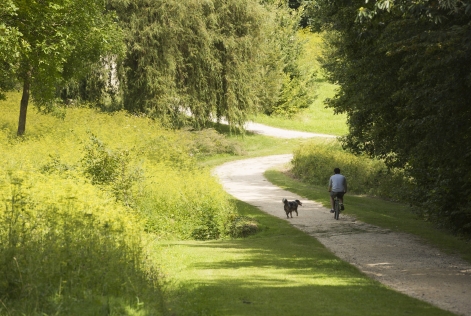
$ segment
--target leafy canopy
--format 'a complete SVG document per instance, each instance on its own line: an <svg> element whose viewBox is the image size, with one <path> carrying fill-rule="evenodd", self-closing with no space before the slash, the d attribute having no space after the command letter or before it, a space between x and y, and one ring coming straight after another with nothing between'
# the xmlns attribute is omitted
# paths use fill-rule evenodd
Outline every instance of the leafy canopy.
<svg viewBox="0 0 471 316"><path fill-rule="evenodd" d="M470 64L471 45L469 1L328 1L320 0L312 3L310 7L312 27L317 30L327 30L327 53L323 61L329 80L340 85L341 89L327 104L337 112L348 114L349 134L342 138L344 147L358 154L363 153L384 159L389 167L404 168L417 185L409 197L425 217L463 232L471 232L471 202L470 198L471 166L471 112L469 93L471 87Z"/></svg>
<svg viewBox="0 0 471 316"><path fill-rule="evenodd" d="M2 19L0 25L0 43L4 44L0 50L0 63L2 70L6 70L0 79L0 91L11 88L11 81L4 78L16 77L23 86L24 93L23 104L24 113L20 120L26 121L26 109L28 104L30 91L38 106L43 109L49 109L56 95L56 89L68 79L83 75L89 66L100 59L104 55L111 52L118 53L120 49L121 32L111 11L106 9L106 2L97 0L9 0L0 4L0 15ZM19 134L24 133L19 128Z"/></svg>
<svg viewBox="0 0 471 316"><path fill-rule="evenodd" d="M246 0L212 1L140 0L116 7L126 33L127 52L123 62L124 108L132 112L146 113L159 118L170 126L177 127L182 125L190 113L194 125L199 127L216 118L224 118L233 126L241 126L247 119L248 115L263 110L268 113L294 111L309 104L306 90L310 84L309 77L301 73L296 62L300 54L300 41L295 37L300 17L284 5L261 4Z"/></svg>

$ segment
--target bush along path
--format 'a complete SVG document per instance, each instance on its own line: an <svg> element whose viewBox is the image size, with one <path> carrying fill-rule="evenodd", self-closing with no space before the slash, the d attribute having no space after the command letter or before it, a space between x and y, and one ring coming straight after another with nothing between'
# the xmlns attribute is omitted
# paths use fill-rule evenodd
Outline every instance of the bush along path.
<svg viewBox="0 0 471 316"><path fill-rule="evenodd" d="M273 185L262 175L266 170L290 162L293 155L277 155L230 162L215 168L214 173L220 180L225 190L236 198L255 206L267 213L289 221L293 226L314 237L341 259L350 263L366 274L393 289L457 314L471 316L471 265L460 258L445 254L425 244L412 235L394 232L361 222L350 216L342 214L337 222L330 211L319 203L308 200ZM298 208L299 216L287 219L283 209L282 198L290 200L299 199L304 204ZM285 138L289 137L290 132L276 129L273 135L266 131L262 134L274 136L279 132ZM264 128L259 125L256 129ZM312 137L318 136L312 133Z"/></svg>

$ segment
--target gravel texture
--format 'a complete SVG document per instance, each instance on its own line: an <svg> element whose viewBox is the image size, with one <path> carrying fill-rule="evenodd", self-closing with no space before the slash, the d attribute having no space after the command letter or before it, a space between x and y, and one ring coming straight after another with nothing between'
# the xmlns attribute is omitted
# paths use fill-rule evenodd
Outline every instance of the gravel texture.
<svg viewBox="0 0 471 316"><path fill-rule="evenodd" d="M230 162L215 168L214 173L220 180L226 191L238 199L255 206L267 213L289 221L293 226L316 238L337 256L357 267L366 274L393 289L457 314L471 316L471 264L456 257L445 254L421 241L416 237L406 234L393 232L358 221L352 217L341 214L339 221L335 220L329 210L317 202L308 200L273 185L263 176L265 170L291 162L292 155L277 155ZM299 216L287 219L283 209L282 198L290 200L299 199L304 203L298 208ZM290 132L279 129L264 129L264 125L256 124L259 130L263 129L265 135L278 136L277 132L288 138ZM307 133L302 137L316 137L325 135ZM299 137L299 132L295 132L292 138Z"/></svg>

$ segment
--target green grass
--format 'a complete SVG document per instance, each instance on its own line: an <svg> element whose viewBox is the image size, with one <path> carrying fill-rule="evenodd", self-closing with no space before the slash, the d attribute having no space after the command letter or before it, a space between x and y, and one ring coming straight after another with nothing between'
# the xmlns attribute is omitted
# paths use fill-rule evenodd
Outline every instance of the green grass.
<svg viewBox="0 0 471 316"><path fill-rule="evenodd" d="M248 132L243 135L239 133L230 132L226 125L216 124L210 126L223 134L231 141L237 143L241 149L239 155L227 154L229 153L212 155L200 159L200 165L209 167L213 167L229 161L255 157L291 153L302 144L310 141L306 139L283 139L255 134Z"/></svg>
<svg viewBox="0 0 471 316"><path fill-rule="evenodd" d="M360 221L399 232L409 233L417 236L447 253L458 255L469 262L471 262L471 247L470 242L459 238L446 231L437 229L432 223L421 220L413 213L407 205L386 201L381 199L364 196L356 196L346 194L345 199L346 210L343 213L356 217ZM265 175L269 181L282 188L298 194L309 199L322 203L325 207L330 207L330 199L326 191L326 187L307 184L294 179L284 172L277 170L267 170Z"/></svg>
<svg viewBox="0 0 471 316"><path fill-rule="evenodd" d="M324 102L326 98L330 98L334 96L337 86L329 83L322 79L318 79L316 87L316 98L310 107L293 116L292 118L288 119L283 117L277 116L258 115L252 118L253 121L259 123L275 127L302 131L326 134L340 136L347 133L346 116L345 114L334 115L333 110L334 109L326 108Z"/></svg>
<svg viewBox="0 0 471 316"><path fill-rule="evenodd" d="M322 54L322 35L311 33L307 31L301 31L297 34L305 41L304 49L304 53L300 61L301 67L309 72L316 71L316 77L313 94L316 97L311 105L289 119L278 116L268 116L262 114L252 117L252 121L275 127L310 132L340 136L347 133L346 114L341 114L335 115L332 108L325 108L325 99L334 97L336 90L338 86L327 82L324 77L317 58Z"/></svg>
<svg viewBox="0 0 471 316"><path fill-rule="evenodd" d="M236 200L237 208L242 214L256 218L262 228L259 234L243 239L211 241L203 242L189 241L161 242L156 245L155 260L159 260L162 271L169 281L163 289L167 299L166 310L169 315L321 315L453 315L426 303L391 290L369 278L354 267L340 260L315 239L296 229L287 222L264 213L254 207Z"/></svg>

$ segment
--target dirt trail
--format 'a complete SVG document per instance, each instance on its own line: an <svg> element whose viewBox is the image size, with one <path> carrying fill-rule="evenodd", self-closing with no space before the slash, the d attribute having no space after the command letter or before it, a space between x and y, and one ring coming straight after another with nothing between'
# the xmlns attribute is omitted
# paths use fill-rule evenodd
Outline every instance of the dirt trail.
<svg viewBox="0 0 471 316"><path fill-rule="evenodd" d="M443 309L462 315L471 316L471 265L457 257L447 255L423 243L417 238L408 234L397 233L357 221L352 217L341 214L339 221L334 220L329 210L317 202L308 200L273 185L264 178L263 173L267 169L287 163L292 159L292 155L277 155L230 162L216 168L213 173L218 176L226 191L238 199L255 206L267 213L289 221L292 225L317 239L340 258L356 266L367 275L398 291L433 304ZM286 219L281 199L285 197L290 200L299 199L303 202L303 207L299 207L299 217ZM288 135L287 131L280 130L275 132Z"/></svg>

